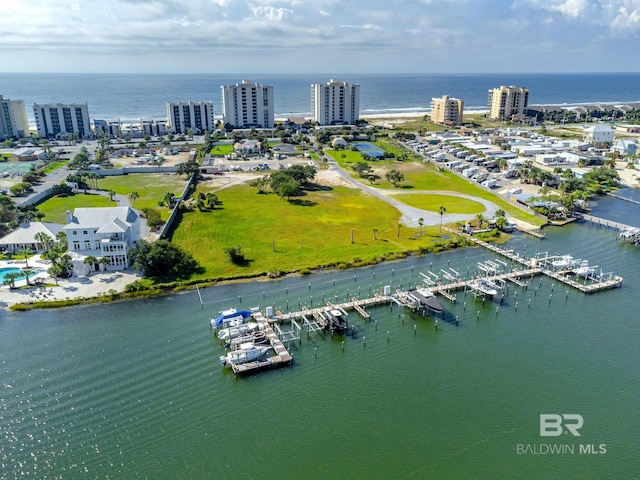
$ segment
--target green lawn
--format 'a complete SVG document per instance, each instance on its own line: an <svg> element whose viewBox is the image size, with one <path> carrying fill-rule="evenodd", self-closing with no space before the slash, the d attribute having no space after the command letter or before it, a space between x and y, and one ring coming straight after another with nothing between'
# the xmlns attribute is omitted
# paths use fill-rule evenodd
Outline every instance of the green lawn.
<svg viewBox="0 0 640 480"><path fill-rule="evenodd" d="M243 184L217 192L224 208L208 212L196 211L185 213L172 238L173 242L192 254L206 270L202 278L257 274L266 272L287 271L355 260L369 261L385 254L417 249L440 240L437 227L425 228L423 237L417 238L417 229L401 226L399 239L397 227L400 216L398 211L386 203L354 189L338 187L328 191L316 191L288 202L272 194L258 194L256 189ZM240 244L249 262L247 266L237 266L231 263L224 249ZM377 240L373 239L373 229L378 229ZM351 230L354 230L354 243L351 243ZM206 191L204 186L197 190Z"/></svg>
<svg viewBox="0 0 640 480"><path fill-rule="evenodd" d="M425 164L414 162L380 161L370 161L368 162L381 178L373 186L380 188L392 189L397 188L412 190L441 190L458 192L488 200L494 203L514 217L540 227L544 222L539 217L524 211L497 195L484 189L474 182L462 178L447 170L440 170L432 163ZM405 175L405 181L396 187L385 179L385 172L392 169L400 170ZM343 151L328 151L338 162L357 179L357 175L353 171L349 162L340 155ZM444 204L450 214L455 212L449 210L449 206Z"/></svg>
<svg viewBox="0 0 640 480"><path fill-rule="evenodd" d="M75 208L88 207L102 207L115 206L114 202L110 202L108 197L97 194L87 194L80 193L62 197L59 196L50 198L44 202L38 205L37 209L45 215L42 221L47 222L63 224L67 224L65 212L68 210L72 212Z"/></svg>
<svg viewBox="0 0 640 480"><path fill-rule="evenodd" d="M484 212L486 210L484 205L478 202L461 197L436 194L398 194L393 197L405 204L428 211L439 212L440 206L445 206L447 214L476 214Z"/></svg>
<svg viewBox="0 0 640 480"><path fill-rule="evenodd" d="M162 200L166 192L171 192L176 196L180 196L187 182L186 177L173 174L152 173L154 174L133 174L118 176L104 177L98 181L98 187L103 190L112 190L119 194L127 196L132 192L136 191L140 195L133 206L139 210L150 207L159 208L163 219L167 219L170 212L167 208L162 208L158 207L158 201Z"/></svg>
<svg viewBox="0 0 640 480"><path fill-rule="evenodd" d="M333 158L340 165L344 168L351 169L351 164L364 161L363 157L358 151L346 150L325 150L325 152Z"/></svg>
<svg viewBox="0 0 640 480"><path fill-rule="evenodd" d="M68 161L66 160L61 160L59 161L55 161L48 164L44 170L44 173L47 174L52 172L60 168L68 163Z"/></svg>
<svg viewBox="0 0 640 480"><path fill-rule="evenodd" d="M217 145L213 146L209 153L213 156L222 156L233 153L233 145L229 144L224 144L226 145Z"/></svg>

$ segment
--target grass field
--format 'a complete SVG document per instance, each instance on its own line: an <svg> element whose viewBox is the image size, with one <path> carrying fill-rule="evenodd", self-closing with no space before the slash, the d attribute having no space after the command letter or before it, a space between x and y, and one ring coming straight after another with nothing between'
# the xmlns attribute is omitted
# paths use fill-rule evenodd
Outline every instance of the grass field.
<svg viewBox="0 0 640 480"><path fill-rule="evenodd" d="M494 203L511 215L516 218L538 226L542 225L544 221L536 216L524 211L498 196L482 188L474 182L462 178L446 170L440 170L432 163L425 164L414 162L382 161L372 161L368 162L380 177L373 186L380 188L391 189L397 188L409 190L438 190L458 192L488 200ZM352 168L353 162L364 161L358 152L332 150L327 152L344 168L355 178L358 178ZM405 181L396 187L390 182L385 179L385 172L392 169L397 169L405 175ZM455 213L449 210L449 205L444 205L449 213ZM344 159L341 154L345 154Z"/></svg>
<svg viewBox="0 0 640 480"><path fill-rule="evenodd" d="M397 226L400 216L399 212L386 203L354 189L339 187L329 190L312 192L289 203L273 194L258 194L255 188L241 184L218 193L224 208L208 212L193 211L184 214L180 224L173 236L172 241L193 255L207 271L202 278L257 274L267 272L288 271L322 265L362 260L368 261L390 253L414 250L440 240L437 227L424 228L424 236L417 238L417 229L401 226L399 239ZM235 245L240 245L249 261L244 267L232 264L224 250ZM377 240L373 239L373 228L377 229ZM352 229L355 243L350 243Z"/></svg>
<svg viewBox="0 0 640 480"><path fill-rule="evenodd" d="M435 194L398 194L392 196L405 204L428 211L439 212L440 206L445 206L447 214L476 214L484 212L486 210L484 205L478 202L461 197Z"/></svg>
<svg viewBox="0 0 640 480"><path fill-rule="evenodd" d="M91 207L102 207L115 206L115 202L110 202L108 197L97 194L90 194L78 193L69 196L61 197L53 197L38 205L38 210L45 215L42 220L44 222L49 222L53 223L66 224L66 210L73 212L74 208Z"/></svg>
<svg viewBox="0 0 640 480"><path fill-rule="evenodd" d="M213 146L209 153L213 156L222 156L233 153L233 145L229 144L229 145L224 144L226 145L217 145Z"/></svg>
<svg viewBox="0 0 640 480"><path fill-rule="evenodd" d="M98 188L105 190L112 190L119 194L126 196L135 191L140 195L133 206L138 210L149 207L159 208L157 202L162 200L166 192L171 192L176 196L180 196L185 186L187 181L185 177L174 174L167 174L155 173L153 174L132 174L119 176L105 177L98 181ZM168 218L170 211L166 208L160 208L160 212L164 219Z"/></svg>

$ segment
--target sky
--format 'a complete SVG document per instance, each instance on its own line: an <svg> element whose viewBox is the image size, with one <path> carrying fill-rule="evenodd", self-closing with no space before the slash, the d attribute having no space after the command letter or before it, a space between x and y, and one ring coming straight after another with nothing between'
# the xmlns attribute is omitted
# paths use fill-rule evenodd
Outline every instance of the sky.
<svg viewBox="0 0 640 480"><path fill-rule="evenodd" d="M336 73L488 73L617 72L640 71L640 0L105 0L1 0L2 20L0 24L0 72L213 73L315 73L329 71Z"/></svg>

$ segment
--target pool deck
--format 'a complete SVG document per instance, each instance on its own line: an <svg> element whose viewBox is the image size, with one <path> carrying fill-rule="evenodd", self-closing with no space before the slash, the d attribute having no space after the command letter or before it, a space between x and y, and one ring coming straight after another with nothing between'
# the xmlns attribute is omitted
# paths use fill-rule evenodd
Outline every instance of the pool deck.
<svg viewBox="0 0 640 480"><path fill-rule="evenodd" d="M8 286L0 285L0 308L10 306L11 304L95 297L105 294L113 290L120 292L124 291L125 286L140 278L133 270L119 271L96 272L86 276L75 276L68 279L59 279L57 286L54 279L50 277L46 271L51 266L50 262L42 259L37 255L28 259L29 266L43 271L29 277L31 283L35 283L39 278L44 285L31 285L27 288L25 280L20 280L15 282L16 289L12 289ZM12 260L0 260L0 268L24 268L28 264L24 260L16 259Z"/></svg>

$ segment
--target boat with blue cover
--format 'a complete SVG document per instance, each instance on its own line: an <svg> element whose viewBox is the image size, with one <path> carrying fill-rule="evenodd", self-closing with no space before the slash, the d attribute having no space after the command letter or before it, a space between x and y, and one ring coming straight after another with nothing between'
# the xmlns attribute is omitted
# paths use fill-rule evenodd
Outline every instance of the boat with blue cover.
<svg viewBox="0 0 640 480"><path fill-rule="evenodd" d="M227 328L240 325L248 318L252 315L252 311L233 309L229 309L219 312L218 317L210 319L210 323L212 328Z"/></svg>

